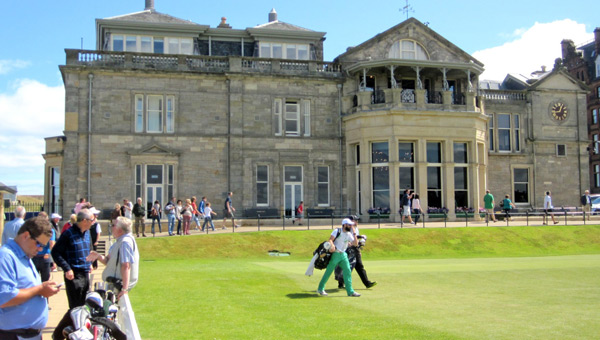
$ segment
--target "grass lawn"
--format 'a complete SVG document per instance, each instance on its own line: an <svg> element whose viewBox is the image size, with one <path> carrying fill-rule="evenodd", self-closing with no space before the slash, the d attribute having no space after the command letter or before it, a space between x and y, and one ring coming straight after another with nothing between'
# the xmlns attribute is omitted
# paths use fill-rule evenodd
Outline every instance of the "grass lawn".
<svg viewBox="0 0 600 340"><path fill-rule="evenodd" d="M600 228L596 226L581 227L455 228L450 229L362 230L370 237L364 253L365 265L371 279L380 282L375 288L366 290L354 273L355 289L364 296L350 299L332 278L327 285L328 297L317 297L315 290L323 272L316 270L313 278L304 275L312 251L320 240L327 238L328 231L289 231L192 236L138 240L142 257L140 283L130 294L142 338L146 340L169 339L320 339L324 338L373 339L596 339L600 329L597 321L600 316ZM269 257L266 252L271 249L293 252L291 257Z"/></svg>

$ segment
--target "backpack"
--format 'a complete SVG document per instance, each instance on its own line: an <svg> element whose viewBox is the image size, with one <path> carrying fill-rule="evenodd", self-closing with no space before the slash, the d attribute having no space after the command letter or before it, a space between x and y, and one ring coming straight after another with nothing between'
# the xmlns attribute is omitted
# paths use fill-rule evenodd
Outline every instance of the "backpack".
<svg viewBox="0 0 600 340"><path fill-rule="evenodd" d="M323 246L325 242L321 242L318 246L313 253L313 255L317 255L318 253L318 256L314 263L314 268L321 270L326 269L330 261L332 253L328 252L330 251L326 249ZM338 228L336 237L334 241L340 236L341 232L341 228Z"/></svg>

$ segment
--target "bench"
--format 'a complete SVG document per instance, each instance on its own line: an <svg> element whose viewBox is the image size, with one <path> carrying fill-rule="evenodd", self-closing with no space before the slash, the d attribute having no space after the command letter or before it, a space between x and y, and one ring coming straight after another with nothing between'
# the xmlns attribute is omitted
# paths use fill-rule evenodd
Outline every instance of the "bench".
<svg viewBox="0 0 600 340"><path fill-rule="evenodd" d="M279 218L281 217L279 213L278 209L272 208L249 208L244 210L243 217L245 218L249 218L254 219L259 218L259 214L261 219L272 218Z"/></svg>

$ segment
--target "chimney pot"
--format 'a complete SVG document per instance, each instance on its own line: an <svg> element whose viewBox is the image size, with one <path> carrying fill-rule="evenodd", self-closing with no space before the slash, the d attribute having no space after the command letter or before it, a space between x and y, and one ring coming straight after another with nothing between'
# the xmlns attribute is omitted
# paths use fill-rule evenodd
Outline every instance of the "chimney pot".
<svg viewBox="0 0 600 340"><path fill-rule="evenodd" d="M277 13L273 7L272 9L268 16L268 21L271 22L278 21L277 14Z"/></svg>
<svg viewBox="0 0 600 340"><path fill-rule="evenodd" d="M154 9L154 0L145 0L145 10L149 10L153 11Z"/></svg>

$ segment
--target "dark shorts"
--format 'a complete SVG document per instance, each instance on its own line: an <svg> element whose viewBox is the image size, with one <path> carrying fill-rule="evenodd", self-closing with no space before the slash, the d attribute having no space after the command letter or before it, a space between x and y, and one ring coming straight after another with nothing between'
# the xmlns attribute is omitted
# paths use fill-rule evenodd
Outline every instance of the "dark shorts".
<svg viewBox="0 0 600 340"><path fill-rule="evenodd" d="M546 213L552 213L553 211L553 209L546 209L546 211L545 209Z"/></svg>
<svg viewBox="0 0 600 340"><path fill-rule="evenodd" d="M225 218L234 218L234 214L231 212L230 212L226 209L224 209L223 213Z"/></svg>

